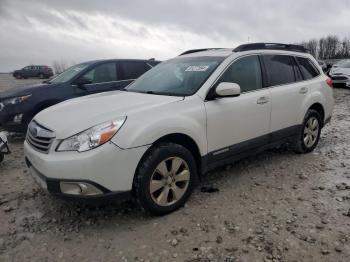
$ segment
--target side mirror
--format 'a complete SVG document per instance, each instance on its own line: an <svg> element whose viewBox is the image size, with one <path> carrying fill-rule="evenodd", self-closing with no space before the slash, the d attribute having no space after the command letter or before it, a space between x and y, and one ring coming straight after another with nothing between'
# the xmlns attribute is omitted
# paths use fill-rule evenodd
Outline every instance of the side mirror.
<svg viewBox="0 0 350 262"><path fill-rule="evenodd" d="M215 92L218 96L222 97L233 96L239 96L241 93L241 89L239 85L235 83L223 82L221 82L216 88Z"/></svg>
<svg viewBox="0 0 350 262"><path fill-rule="evenodd" d="M81 77L72 83L75 85L77 85L77 87L82 89L85 90L85 89L84 85L89 84L93 83L92 82L92 80L85 77Z"/></svg>

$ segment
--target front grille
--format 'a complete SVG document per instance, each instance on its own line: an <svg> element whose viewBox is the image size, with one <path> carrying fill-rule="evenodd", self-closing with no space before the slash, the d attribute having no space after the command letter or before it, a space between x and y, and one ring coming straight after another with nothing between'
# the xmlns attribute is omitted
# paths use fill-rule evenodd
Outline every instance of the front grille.
<svg viewBox="0 0 350 262"><path fill-rule="evenodd" d="M53 141L55 137L55 133L52 131L42 126L36 122L34 121L33 121L29 124L27 133L26 140L32 147L41 152L47 153L48 152Z"/></svg>
<svg viewBox="0 0 350 262"><path fill-rule="evenodd" d="M332 76L332 80L347 80L348 78L344 76Z"/></svg>

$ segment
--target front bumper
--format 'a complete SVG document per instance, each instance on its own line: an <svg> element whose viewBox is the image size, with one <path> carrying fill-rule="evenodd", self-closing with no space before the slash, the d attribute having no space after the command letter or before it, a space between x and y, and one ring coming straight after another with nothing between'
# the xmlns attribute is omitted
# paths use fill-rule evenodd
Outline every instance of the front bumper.
<svg viewBox="0 0 350 262"><path fill-rule="evenodd" d="M10 150L8 144L7 136L5 132L0 132L0 163L3 159L3 156L7 154L10 154Z"/></svg>
<svg viewBox="0 0 350 262"><path fill-rule="evenodd" d="M79 180L69 179L71 180L63 179L59 179L49 178L45 176L32 166L26 157L26 162L28 167L35 182L42 188L46 191L55 196L62 199L67 200L75 200L73 201L80 200L86 202L93 203L97 203L101 201L122 201L131 198L132 194L132 190L126 191L111 191L96 183L92 181L83 180ZM77 195L67 194L61 191L61 182L68 183L81 184L81 183L93 185L101 191L101 194L97 195Z"/></svg>
<svg viewBox="0 0 350 262"><path fill-rule="evenodd" d="M16 113L0 112L0 127L8 131L13 132L17 132L22 133L26 132L27 125L25 120L26 116L22 113Z"/></svg>
<svg viewBox="0 0 350 262"><path fill-rule="evenodd" d="M52 151L48 154L37 151L25 141L24 146L24 152L27 164L34 179L39 185L50 193L57 196L68 199L91 199L123 197L130 194L132 187L134 175L138 164L148 147L146 146L130 149L122 149L111 143L107 143L99 147L89 151L83 152L58 152ZM94 188L100 192L98 194L88 195L72 194L62 191L62 183L68 183L76 184L79 183L85 184Z"/></svg>

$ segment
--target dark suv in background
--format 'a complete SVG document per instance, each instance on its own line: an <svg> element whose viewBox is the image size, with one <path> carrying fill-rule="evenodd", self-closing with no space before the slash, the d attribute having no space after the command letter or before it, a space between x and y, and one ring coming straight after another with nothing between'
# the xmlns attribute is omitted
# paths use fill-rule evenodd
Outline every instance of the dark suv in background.
<svg viewBox="0 0 350 262"><path fill-rule="evenodd" d="M26 132L28 124L35 115L40 111L48 107L68 99L92 94L96 93L123 89L141 75L159 63L153 59L149 60L120 60L103 60L86 62L71 67L62 73L52 79L45 81L41 84L27 87L13 88L0 93L0 127L12 132Z"/></svg>
<svg viewBox="0 0 350 262"><path fill-rule="evenodd" d="M27 66L19 70L15 70L13 73L13 76L18 79L24 78L25 79L31 77L38 77L42 79L45 78L49 78L53 76L53 73L52 68L48 67L50 66L34 65L30 65L32 66Z"/></svg>

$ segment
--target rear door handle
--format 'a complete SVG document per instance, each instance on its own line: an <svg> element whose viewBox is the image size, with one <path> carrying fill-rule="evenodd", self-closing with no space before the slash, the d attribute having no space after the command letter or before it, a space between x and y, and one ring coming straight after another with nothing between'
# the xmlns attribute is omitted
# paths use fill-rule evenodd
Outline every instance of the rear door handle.
<svg viewBox="0 0 350 262"><path fill-rule="evenodd" d="M269 97L264 96L259 98L258 97L257 104L264 104L269 102Z"/></svg>
<svg viewBox="0 0 350 262"><path fill-rule="evenodd" d="M302 87L301 89L300 87L299 93L302 94L306 94L308 92L308 88L306 87Z"/></svg>

